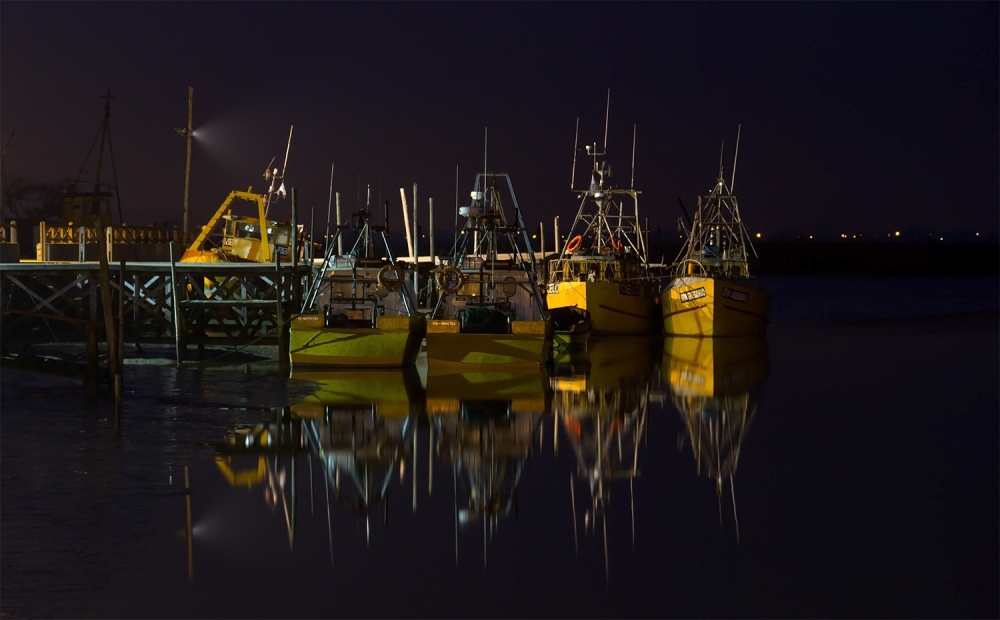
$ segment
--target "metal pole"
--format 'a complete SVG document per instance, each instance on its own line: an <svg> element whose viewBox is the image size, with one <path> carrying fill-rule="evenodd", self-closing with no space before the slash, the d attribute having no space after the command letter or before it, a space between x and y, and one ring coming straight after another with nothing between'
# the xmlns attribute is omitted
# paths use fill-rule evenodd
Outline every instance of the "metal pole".
<svg viewBox="0 0 1000 620"><path fill-rule="evenodd" d="M336 222L339 231L339 226L341 222L340 194L338 191L336 194ZM342 236L338 235L337 240L337 255L339 256L343 254L342 240Z"/></svg>
<svg viewBox="0 0 1000 620"><path fill-rule="evenodd" d="M179 296L181 288L178 286L175 266L174 249L174 243L172 240L169 244L172 306L174 327L176 360L178 368L183 360L182 333L181 334L182 318L180 310L180 301Z"/></svg>
<svg viewBox="0 0 1000 620"><path fill-rule="evenodd" d="M312 265L314 248L313 243L313 233L315 226L315 208L311 206L310 213L310 225L308 235L307 235L309 242L307 246L308 250L305 255L305 259Z"/></svg>
<svg viewBox="0 0 1000 620"><path fill-rule="evenodd" d="M435 266L434 224L434 217L433 198L429 198L429 223L428 227L429 231L429 255L431 263L430 267L432 271ZM427 309L430 309L431 301L431 294L427 295L426 305Z"/></svg>
<svg viewBox="0 0 1000 620"><path fill-rule="evenodd" d="M415 255L413 248L412 232L409 220L409 212L405 192L405 188L400 187L400 193L404 224L404 230L406 238L409 258Z"/></svg>
<svg viewBox="0 0 1000 620"><path fill-rule="evenodd" d="M555 216L554 221L554 244L553 251L556 255L560 253L559 223L559 216Z"/></svg>
<svg viewBox="0 0 1000 620"><path fill-rule="evenodd" d="M324 257L327 253L329 241L330 221L330 211L333 198L333 189L334 165L332 162L331 167L331 171L330 186L328 202L327 222L324 240ZM337 211L338 220L337 224L339 224L339 202L338 205L338 213Z"/></svg>
<svg viewBox="0 0 1000 620"><path fill-rule="evenodd" d="M189 193L190 171L192 146L193 128L192 124L193 112L193 87L189 86L188 95L188 107L187 124L185 132L186 142L186 157L184 186L182 231L182 242L187 246L189 221L188 222L189 202Z"/></svg>
<svg viewBox="0 0 1000 620"><path fill-rule="evenodd" d="M290 260L293 270L294 274L298 264L298 248L299 250L298 235L297 204L297 188L292 186L291 191L291 243L291 253Z"/></svg>
<svg viewBox="0 0 1000 620"><path fill-rule="evenodd" d="M412 221L413 233L413 272L412 277L414 293L417 299L417 304L419 304L418 273L418 266L419 262L418 258L419 252L418 224L417 219L418 215L417 192L417 183L413 183L413 216Z"/></svg>

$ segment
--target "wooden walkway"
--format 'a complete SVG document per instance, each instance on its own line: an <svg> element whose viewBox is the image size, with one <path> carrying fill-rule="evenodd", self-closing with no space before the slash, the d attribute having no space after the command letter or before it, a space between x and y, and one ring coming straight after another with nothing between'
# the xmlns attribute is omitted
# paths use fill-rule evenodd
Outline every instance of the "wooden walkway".
<svg viewBox="0 0 1000 620"><path fill-rule="evenodd" d="M278 345L280 332L298 309L311 277L310 265L238 264L211 263L122 262L110 265L111 298L115 316L121 316L126 343L177 343L180 358L187 346L224 345L236 347L254 345ZM23 262L0 264L0 344L5 349L27 342L85 342L86 330L71 321L49 321L46 317L103 322L103 313L99 262Z"/></svg>

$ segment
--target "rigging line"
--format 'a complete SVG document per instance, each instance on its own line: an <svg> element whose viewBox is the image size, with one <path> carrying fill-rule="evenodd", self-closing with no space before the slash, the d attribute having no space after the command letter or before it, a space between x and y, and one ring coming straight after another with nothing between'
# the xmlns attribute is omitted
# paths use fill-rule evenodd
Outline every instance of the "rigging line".
<svg viewBox="0 0 1000 620"><path fill-rule="evenodd" d="M112 143L110 125L108 125L106 130L107 134L109 152L114 182L115 194L118 207L119 217L119 225L123 225L124 220L123 218L121 205L119 185L118 182Z"/></svg>

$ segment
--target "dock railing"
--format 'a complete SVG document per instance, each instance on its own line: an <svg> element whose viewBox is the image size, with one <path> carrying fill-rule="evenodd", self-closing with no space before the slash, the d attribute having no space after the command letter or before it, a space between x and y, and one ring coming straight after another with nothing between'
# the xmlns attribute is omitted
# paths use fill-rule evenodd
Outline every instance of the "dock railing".
<svg viewBox="0 0 1000 620"><path fill-rule="evenodd" d="M169 260L169 243L181 241L182 233L179 227L161 227L152 225L135 227L124 225L105 228L105 238L109 261L114 262L121 260L158 262ZM66 225L54 225L41 221L38 230L38 242L36 246L36 260L44 262L52 261L77 262L97 260L100 246L97 237L97 229L93 227Z"/></svg>

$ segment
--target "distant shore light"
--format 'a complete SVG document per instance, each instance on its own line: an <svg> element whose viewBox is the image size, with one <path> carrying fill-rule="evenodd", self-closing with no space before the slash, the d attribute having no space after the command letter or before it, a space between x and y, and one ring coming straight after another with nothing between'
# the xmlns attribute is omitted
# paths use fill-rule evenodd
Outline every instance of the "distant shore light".
<svg viewBox="0 0 1000 620"><path fill-rule="evenodd" d="M759 233L756 233L756 238L760 238L761 237L761 233L757 232Z"/></svg>
<svg viewBox="0 0 1000 620"><path fill-rule="evenodd" d="M900 232L898 231L897 231L893 234L897 237L900 236Z"/></svg>

